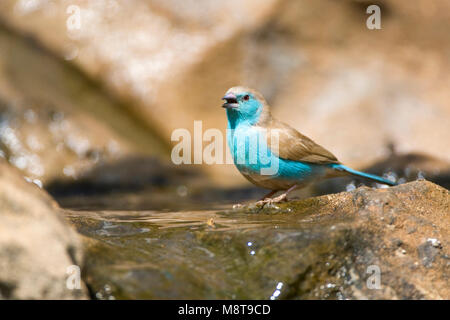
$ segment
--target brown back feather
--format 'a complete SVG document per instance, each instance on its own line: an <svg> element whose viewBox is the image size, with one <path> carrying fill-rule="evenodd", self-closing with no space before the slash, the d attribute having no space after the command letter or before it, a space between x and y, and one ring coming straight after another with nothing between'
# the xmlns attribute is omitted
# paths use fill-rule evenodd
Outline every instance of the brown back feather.
<svg viewBox="0 0 450 320"><path fill-rule="evenodd" d="M330 152L296 130L288 125L271 117L264 129L265 128L268 130L267 135L267 143L272 152L276 154L282 159L312 163L322 164L339 163L336 157ZM276 150L276 146L272 146L271 135L273 134L278 135L279 150ZM276 139L274 139L272 143L276 143Z"/></svg>

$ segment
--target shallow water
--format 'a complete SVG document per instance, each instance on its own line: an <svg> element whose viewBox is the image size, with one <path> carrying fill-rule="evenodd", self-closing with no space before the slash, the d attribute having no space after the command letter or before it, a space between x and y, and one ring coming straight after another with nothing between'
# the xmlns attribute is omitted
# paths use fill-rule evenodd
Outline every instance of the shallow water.
<svg viewBox="0 0 450 320"><path fill-rule="evenodd" d="M87 249L84 277L95 297L101 299L161 298L220 299L239 299L314 298L344 298L345 290L335 284L330 284L328 272L319 267L311 268L320 260L326 270L340 270L327 252L337 244L328 243L330 227L337 236L340 230L321 217L314 217L309 214L289 213L280 209L257 213L250 211L228 209L221 211L212 210L180 212L132 211L69 211L67 217L84 237ZM306 274L310 274L308 279L302 279ZM302 278L300 287L298 277Z"/></svg>

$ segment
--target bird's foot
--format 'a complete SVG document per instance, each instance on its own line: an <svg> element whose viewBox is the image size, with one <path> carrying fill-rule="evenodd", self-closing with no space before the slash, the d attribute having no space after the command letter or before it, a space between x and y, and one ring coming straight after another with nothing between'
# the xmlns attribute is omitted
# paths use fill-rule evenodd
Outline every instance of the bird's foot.
<svg viewBox="0 0 450 320"><path fill-rule="evenodd" d="M287 199L287 193L284 193L280 195L274 198L273 197L271 203L276 203L285 202L289 201Z"/></svg>
<svg viewBox="0 0 450 320"><path fill-rule="evenodd" d="M256 202L255 205L262 208L266 205L269 204L269 205L282 202L286 202L287 200L287 194L285 193L281 194L281 195L274 198L266 198L262 200Z"/></svg>

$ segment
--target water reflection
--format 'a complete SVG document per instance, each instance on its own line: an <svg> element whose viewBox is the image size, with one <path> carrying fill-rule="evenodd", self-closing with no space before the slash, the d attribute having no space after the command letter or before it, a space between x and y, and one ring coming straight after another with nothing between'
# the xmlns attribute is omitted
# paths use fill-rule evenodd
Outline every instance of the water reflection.
<svg viewBox="0 0 450 320"><path fill-rule="evenodd" d="M281 219L272 214L251 214L235 212L231 210L219 212L210 210L204 211L183 211L171 212L149 211L67 211L67 217L72 220L81 219L87 219L101 222L102 227L102 231L97 233L99 235L109 236L118 234L127 235L130 231L120 226L137 223L161 230L165 229L182 228L196 230L200 229L214 232L232 230L255 229L265 227L273 227L281 224L288 225L300 224L308 221L308 219L301 219L297 221L293 219ZM135 233L147 232L149 228L140 228ZM255 244L248 240L247 246L251 247ZM209 227L213 220L214 228Z"/></svg>

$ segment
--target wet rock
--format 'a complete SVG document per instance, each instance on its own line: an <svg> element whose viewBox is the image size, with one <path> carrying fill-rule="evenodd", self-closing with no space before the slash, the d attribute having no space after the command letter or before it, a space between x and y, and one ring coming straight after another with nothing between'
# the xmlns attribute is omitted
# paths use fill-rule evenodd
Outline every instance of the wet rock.
<svg viewBox="0 0 450 320"><path fill-rule="evenodd" d="M225 211L160 212L103 211L99 212L67 212L68 218L84 236L87 250L86 280L98 299L126 298L259 299L450 299L448 284L450 213L450 196L449 191L424 180L385 189L358 188L353 191L294 201L262 209L244 205Z"/></svg>
<svg viewBox="0 0 450 320"><path fill-rule="evenodd" d="M417 248L419 257L422 264L426 267L431 267L433 262L434 262L436 257L439 253L439 247L435 246L433 246L433 244L428 241L426 241Z"/></svg>
<svg viewBox="0 0 450 320"><path fill-rule="evenodd" d="M75 231L67 225L60 210L54 201L36 185L25 180L17 169L13 168L1 161L0 168L0 299L84 299L88 297L85 285L74 278L68 278L72 275L76 275L76 266L82 267L82 257L81 244ZM74 289L69 289L67 285L69 279L69 287ZM76 288L80 282L80 288Z"/></svg>

